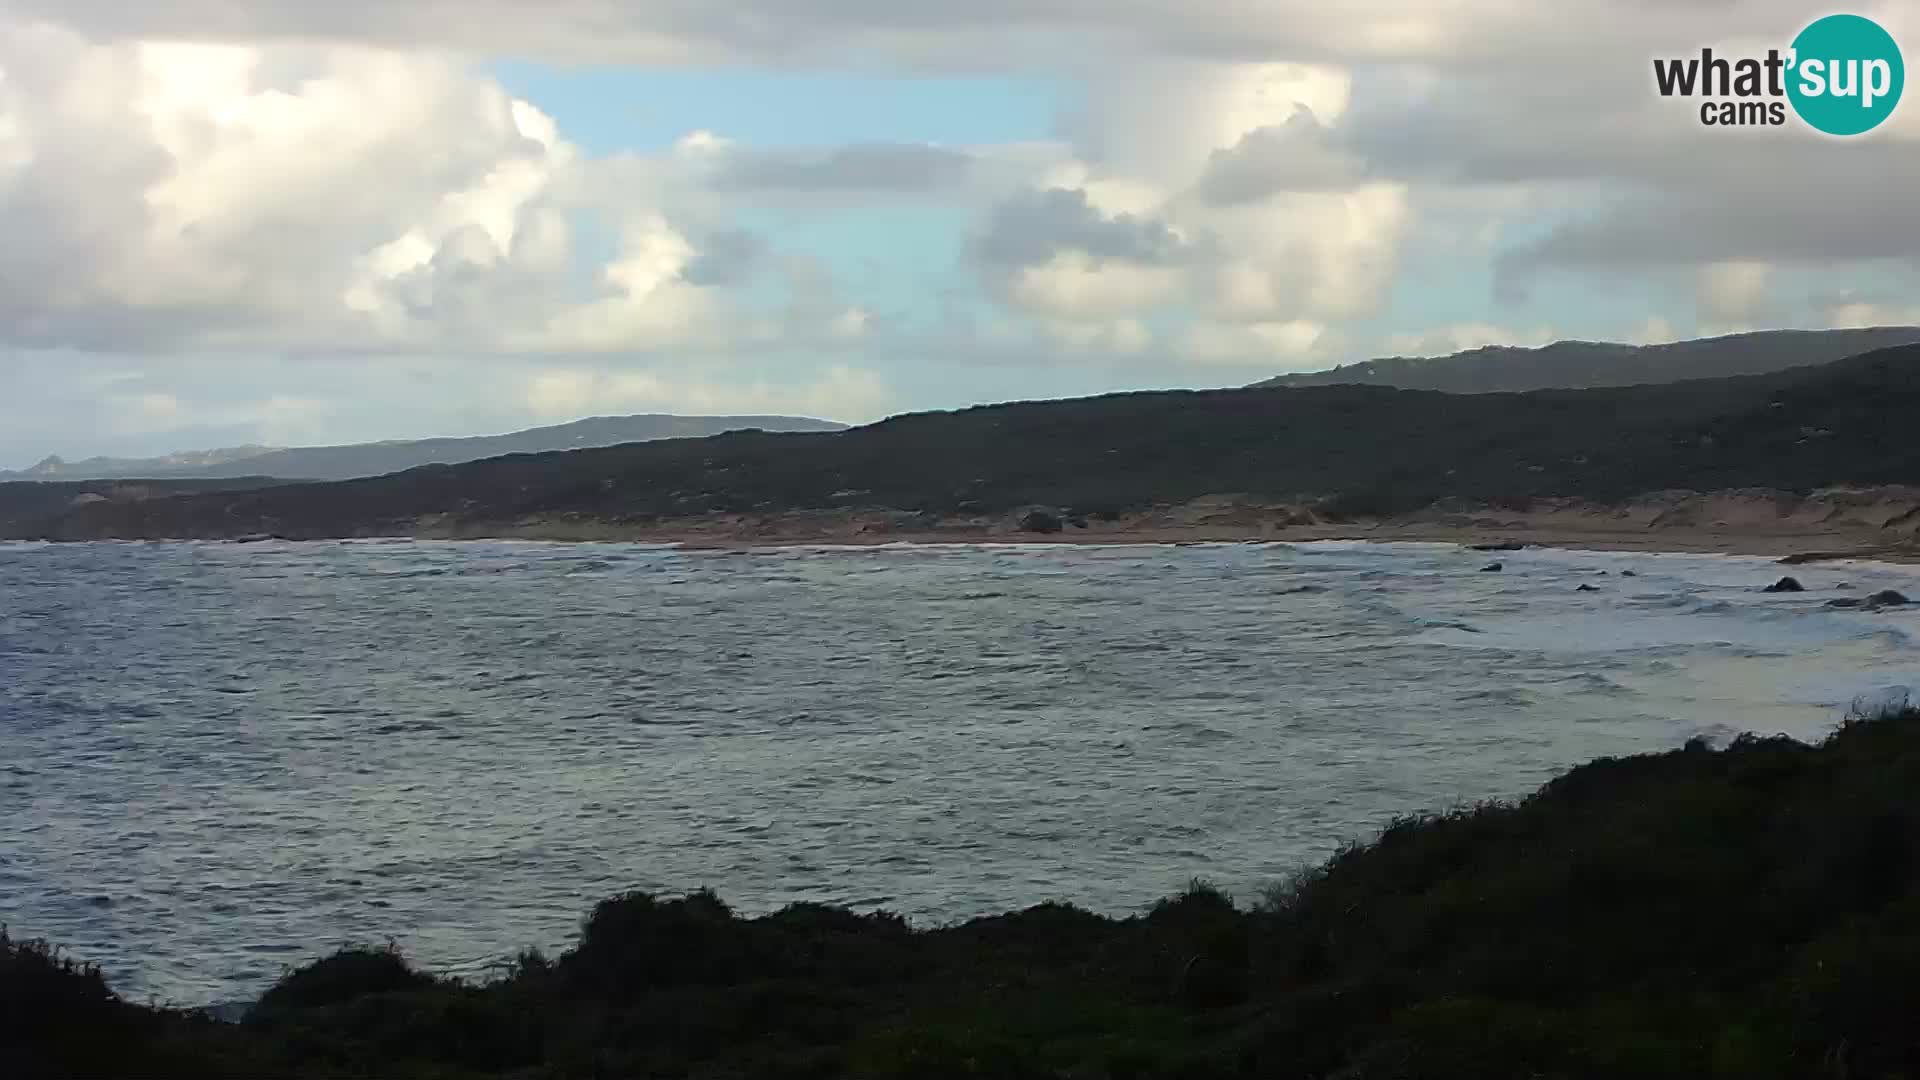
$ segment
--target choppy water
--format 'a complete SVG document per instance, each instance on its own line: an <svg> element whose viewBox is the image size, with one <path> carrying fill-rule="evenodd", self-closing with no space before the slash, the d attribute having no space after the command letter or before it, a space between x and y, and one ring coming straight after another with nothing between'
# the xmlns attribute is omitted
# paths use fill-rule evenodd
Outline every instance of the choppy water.
<svg viewBox="0 0 1920 1080"><path fill-rule="evenodd" d="M248 999L287 964L350 940L395 940L433 967L472 972L524 945L562 946L591 902L618 889L711 887L750 912L801 899L892 908L934 922L1056 898L1126 912L1203 875L1242 895L1402 813L1525 792L1568 764L1746 729L1816 735L1857 695L1920 682L1919 614L1823 611L1835 583L1920 593L1914 569L1846 563L1795 569L1814 593L1759 595L1780 570L1757 559L1529 551L1491 556L1439 545L914 548L696 553L635 545L365 543L0 545L0 920L98 961L132 993L191 1003Z"/></svg>

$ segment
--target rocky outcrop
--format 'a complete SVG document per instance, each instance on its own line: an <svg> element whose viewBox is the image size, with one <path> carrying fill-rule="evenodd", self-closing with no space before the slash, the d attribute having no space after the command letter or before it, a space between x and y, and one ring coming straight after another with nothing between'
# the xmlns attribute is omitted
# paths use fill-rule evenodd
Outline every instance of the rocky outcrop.
<svg viewBox="0 0 1920 1080"><path fill-rule="evenodd" d="M1881 590L1863 598L1842 598L1829 601L1826 606L1830 608L1875 611L1896 607L1905 607L1913 602L1896 590Z"/></svg>
<svg viewBox="0 0 1920 1080"><path fill-rule="evenodd" d="M1050 510L1035 508L1021 515L1017 522L1021 531L1045 534L1060 533L1065 526L1061 516Z"/></svg>

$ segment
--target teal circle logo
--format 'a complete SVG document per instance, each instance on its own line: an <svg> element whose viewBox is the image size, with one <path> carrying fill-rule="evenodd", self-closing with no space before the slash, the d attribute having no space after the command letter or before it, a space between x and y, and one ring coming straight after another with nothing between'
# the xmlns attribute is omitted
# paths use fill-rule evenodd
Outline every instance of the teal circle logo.
<svg viewBox="0 0 1920 1080"><path fill-rule="evenodd" d="M1890 116L1899 102L1904 84L1904 67L1900 50L1891 35L1874 21L1857 15L1839 14L1824 17L1803 28L1792 44L1787 94L1797 114L1812 127L1829 135L1852 136L1872 130Z"/></svg>

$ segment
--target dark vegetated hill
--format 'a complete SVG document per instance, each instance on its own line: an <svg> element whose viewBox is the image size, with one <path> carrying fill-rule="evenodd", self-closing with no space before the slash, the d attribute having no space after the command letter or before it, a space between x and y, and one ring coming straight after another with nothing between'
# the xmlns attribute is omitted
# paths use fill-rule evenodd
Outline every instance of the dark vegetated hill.
<svg viewBox="0 0 1920 1080"><path fill-rule="evenodd" d="M290 972L238 1026L123 1004L87 969L62 965L45 950L0 939L0 1049L12 1076L211 1075L1143 1078L1258 1077L1418 1078L1621 1077L1903 1077L1920 1063L1920 713L1851 723L1819 746L1747 736L1720 750L1698 741L1668 753L1597 761L1560 776L1527 799L1404 819L1270 892L1250 910L1201 885L1124 920L1053 903L944 928L914 929L896 917L802 904L759 918L740 918L709 892L676 899L631 893L601 902L587 919L577 946L554 960L526 953L488 984L465 984L417 973L391 950L352 948Z"/></svg>
<svg viewBox="0 0 1920 1080"><path fill-rule="evenodd" d="M178 480L125 481L121 480L0 482L0 538L16 538L33 535L42 530L45 522L95 498L114 499L152 498L211 491L251 490L274 485L280 482L260 475L229 479L188 481Z"/></svg>
<svg viewBox="0 0 1920 1080"><path fill-rule="evenodd" d="M284 479L338 480L381 475L430 464L456 464L513 453L529 453L598 447L668 438L697 438L733 430L758 429L773 431L839 431L847 426L836 422L783 416L680 416L663 413L592 418L498 435L387 441L348 445L220 451L143 460L98 458L68 463L53 457L25 473L0 473L0 479L83 479L156 477L182 479L217 479L269 476Z"/></svg>
<svg viewBox="0 0 1920 1080"><path fill-rule="evenodd" d="M598 447L673 438L698 438L730 431L752 429L787 432L840 431L847 426L834 422L782 416L684 416L653 414L591 418L561 425L537 428L503 435L432 439L327 447L290 448L221 467L215 471L204 470L198 475L234 475L235 470L295 479L342 479L380 475L430 464L456 464L514 453L534 453Z"/></svg>
<svg viewBox="0 0 1920 1080"><path fill-rule="evenodd" d="M1877 349L1920 342L1920 326L1814 331L1792 330L1764 331L1643 346L1604 342L1562 341L1541 347L1487 346L1440 357L1394 357L1369 360L1328 370L1279 376L1254 385L1265 386L1377 385L1458 393L1518 392L1540 389L1610 387L1769 373L1793 367L1820 364Z"/></svg>
<svg viewBox="0 0 1920 1080"><path fill-rule="evenodd" d="M909 415L834 434L742 433L555 454L510 456L454 467L432 467L366 480L77 508L44 526L52 538L231 536L265 532L303 538L408 532L420 515L441 514L483 525L558 514L634 523L704 513L859 507L950 513L1000 512L1028 504L1051 504L1089 512L1180 502L1206 494L1234 492L1285 498L1336 496L1356 513L1409 510L1441 497L1503 499L1550 495L1616 500L1660 489L1757 487L1803 490L1829 484L1920 483L1920 441L1909 436L1920 410L1920 346L1906 346L1826 365L1760 376L1590 390L1468 395L1359 386L1133 393Z"/></svg>
<svg viewBox="0 0 1920 1080"><path fill-rule="evenodd" d="M121 478L163 478L190 475L200 468L224 465L273 452L281 448L252 444L243 446L194 451L183 451L159 457L143 458L124 458L100 456L70 462L57 455L49 455L30 468L18 471L0 470L0 481L23 480L41 480L52 481Z"/></svg>
<svg viewBox="0 0 1920 1080"><path fill-rule="evenodd" d="M1712 447L1700 469L1709 480L1717 474L1734 475L1742 459L1777 461L1784 488L1803 488L1827 482L1822 478L1862 476L1910 482L1920 478L1920 346L1878 352L1828 367L1816 378L1790 380L1776 390L1764 405L1728 412L1701 425L1702 436Z"/></svg>

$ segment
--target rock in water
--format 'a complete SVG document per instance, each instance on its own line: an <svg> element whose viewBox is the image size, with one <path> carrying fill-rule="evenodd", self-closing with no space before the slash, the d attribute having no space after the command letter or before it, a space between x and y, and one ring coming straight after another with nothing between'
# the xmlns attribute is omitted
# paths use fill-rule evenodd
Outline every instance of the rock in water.
<svg viewBox="0 0 1920 1080"><path fill-rule="evenodd" d="M1902 594L1894 590L1883 590L1864 598L1842 598L1829 601L1825 606L1832 608L1877 611L1885 608L1906 606L1912 602Z"/></svg>
<svg viewBox="0 0 1920 1080"><path fill-rule="evenodd" d="M1761 591L1768 593L1797 593L1805 591L1804 586L1794 578L1787 575Z"/></svg>
<svg viewBox="0 0 1920 1080"><path fill-rule="evenodd" d="M1503 570L1503 564L1499 562L1494 562L1482 567L1481 572L1499 572Z"/></svg>

